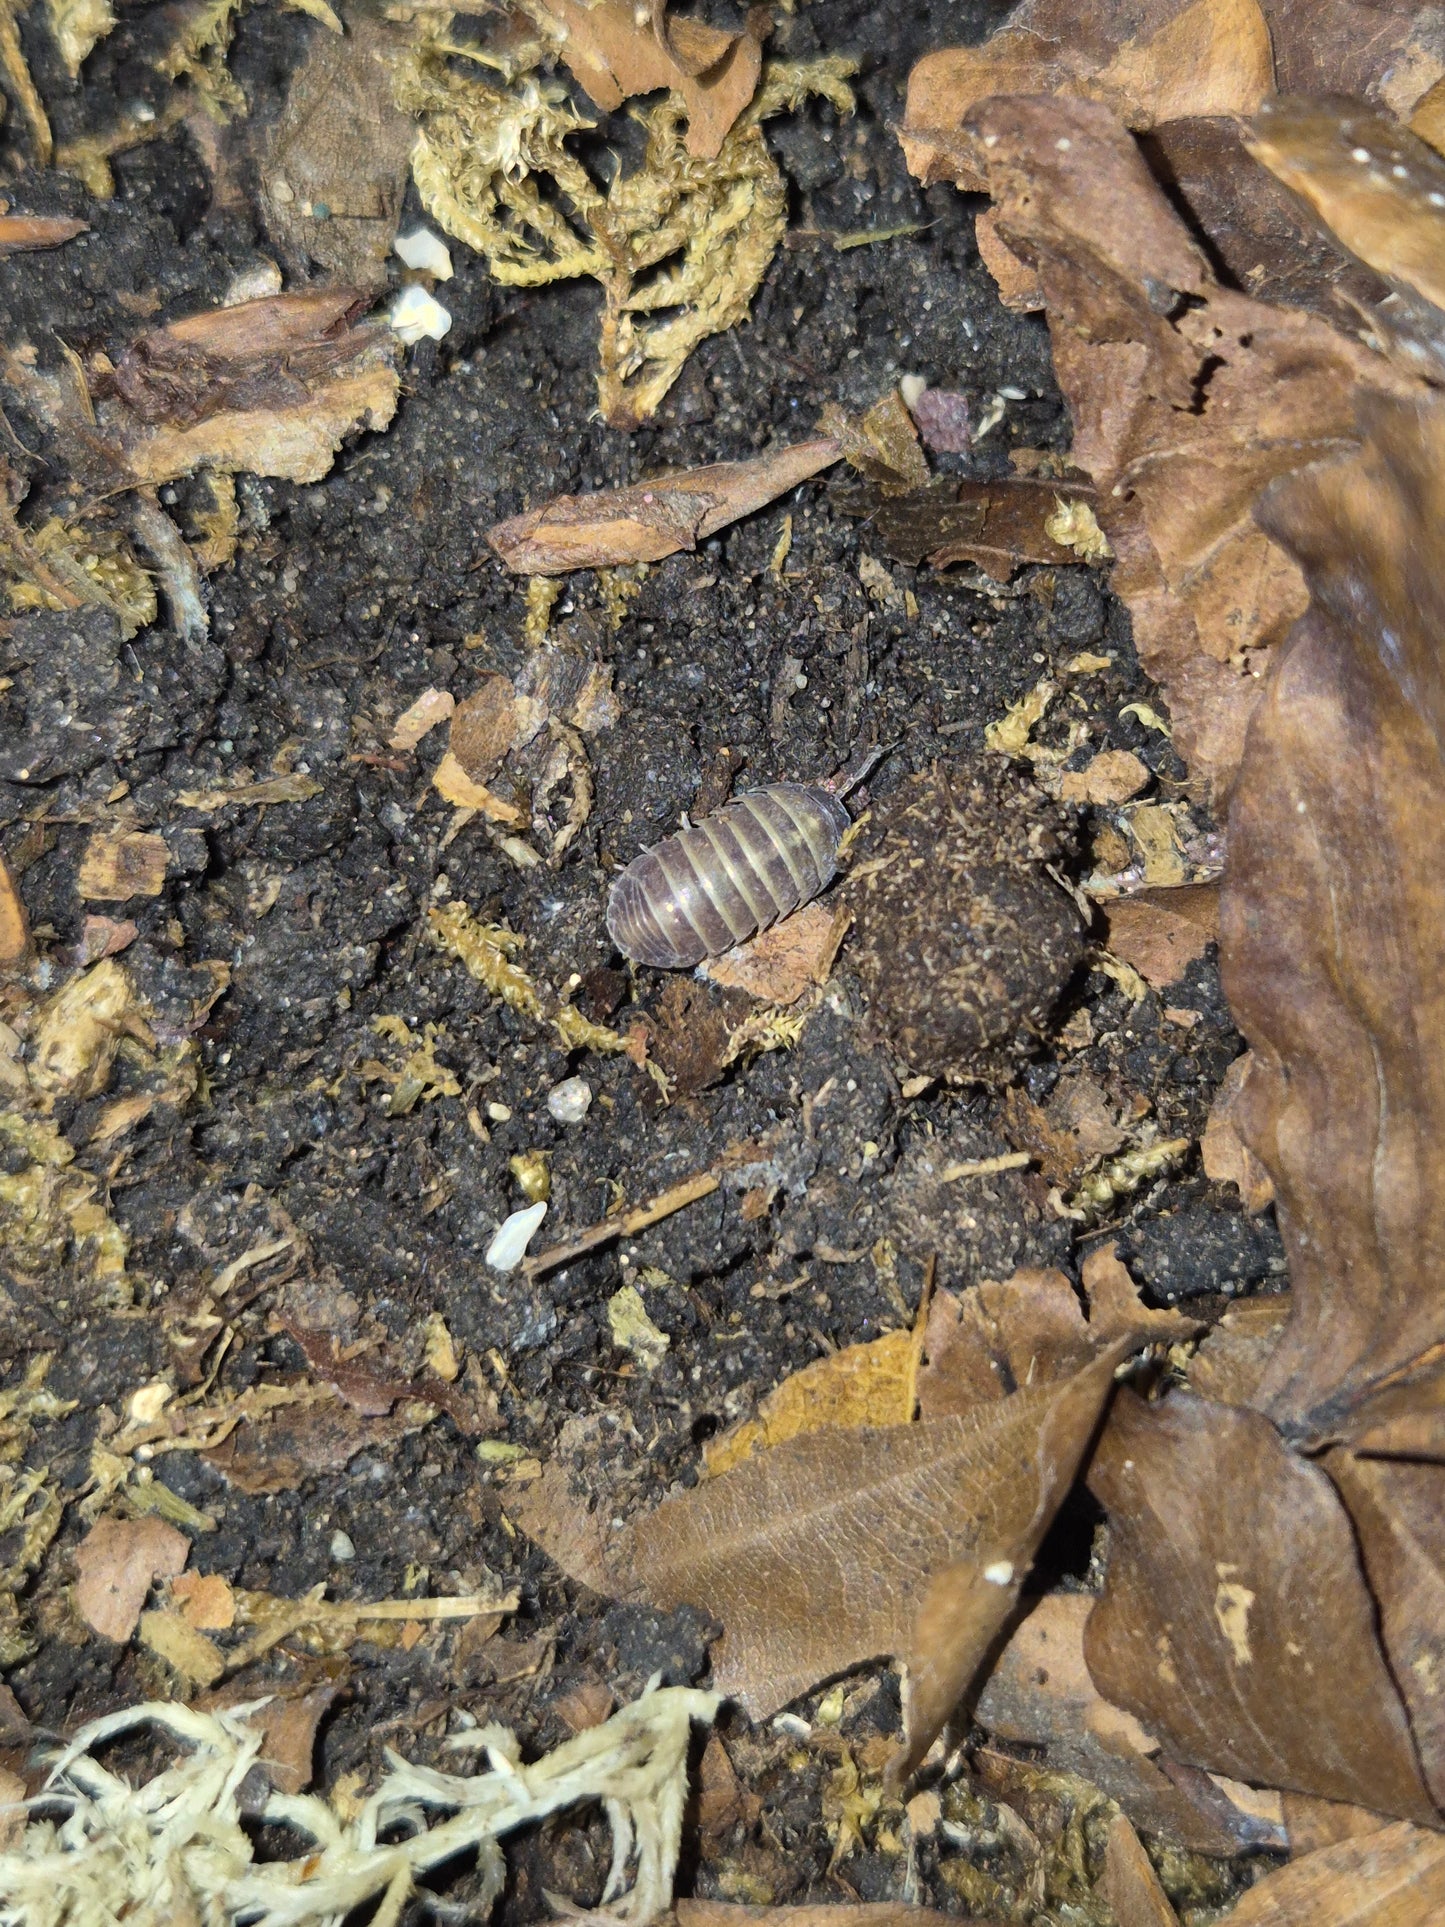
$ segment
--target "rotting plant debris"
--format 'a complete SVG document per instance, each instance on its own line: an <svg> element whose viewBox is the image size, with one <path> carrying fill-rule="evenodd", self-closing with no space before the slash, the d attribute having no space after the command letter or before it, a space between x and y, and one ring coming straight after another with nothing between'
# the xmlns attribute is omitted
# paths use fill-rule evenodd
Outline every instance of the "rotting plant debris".
<svg viewBox="0 0 1445 1927"><path fill-rule="evenodd" d="M744 320L786 229L786 185L760 131L765 119L797 109L811 95L822 95L841 113L852 111L851 60L841 57L765 65L757 92L710 159L688 152L687 104L679 94L633 113L647 141L641 164L630 172L619 167L604 187L567 146L568 138L592 126L561 85L541 71L543 48L539 42L499 63L481 47L440 40L421 45L398 82L398 100L421 119L412 168L424 204L446 231L484 255L495 278L526 287L587 275L603 285L597 398L604 418L614 427L633 427L653 415L699 342ZM483 81L473 70L481 63L506 67L506 85Z"/></svg>

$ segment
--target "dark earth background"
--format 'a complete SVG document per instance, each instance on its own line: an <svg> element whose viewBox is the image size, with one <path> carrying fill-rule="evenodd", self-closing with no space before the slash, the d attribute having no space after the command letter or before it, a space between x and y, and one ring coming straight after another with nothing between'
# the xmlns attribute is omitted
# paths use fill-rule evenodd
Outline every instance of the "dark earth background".
<svg viewBox="0 0 1445 1927"><path fill-rule="evenodd" d="M816 106L766 128L791 184L792 226L745 327L703 345L651 424L625 435L594 420L595 286L504 290L455 242L446 340L409 351L396 422L349 445L320 486L241 479L241 552L213 581L210 640L189 647L161 624L123 644L106 616L0 619L0 841L43 940L73 945L85 911L75 887L90 811L119 784L174 850L164 894L120 909L141 927L123 962L158 1014L181 1027L214 958L235 974L203 1027L204 1094L187 1108L158 1107L125 1145L80 1152L129 1235L133 1304L106 1310L69 1277L10 1279L0 1352L15 1377L35 1352L55 1353L49 1386L79 1404L34 1447L79 1488L102 1410L176 1364L168 1329L230 1258L281 1233L299 1239L290 1283L343 1342L371 1336L418 1370L423 1321L439 1312L497 1404L498 1435L545 1460L573 1418L616 1509L651 1501L696 1468L699 1444L820 1353L907 1323L931 1253L951 1289L1035 1263L1076 1268L1093 1237L1050 1212L1045 1181L1029 1171L938 1187L940 1165L1010 1150L999 1123L1004 1080L901 1097L899 1070L870 1039L847 951L796 1048L766 1054L669 1107L630 1061L574 1053L500 1006L426 939L427 907L455 899L526 936L526 968L618 1028L659 1007L668 979L621 969L602 922L609 875L715 789L724 749L749 783L823 776L865 741L895 744L861 800L883 805L912 772L977 763L986 724L1081 650L1113 655L1108 672L1068 679L1061 717L1090 724L1088 749L1133 749L1174 796L1185 773L1166 739L1120 708L1160 699L1136 666L1126 615L1091 569L1022 570L1005 593L890 564L918 615L871 600L857 574L871 531L839 511L826 477L650 573L614 633L595 577L568 580L552 633L613 665L621 722L592 740L596 807L559 868L518 869L476 823L442 848L452 814L426 781L434 756L388 757L392 722L429 685L465 696L485 672L523 663L523 589L484 544L488 525L559 492L634 481L661 467L735 458L808 434L825 402L863 409L909 372L975 401L1005 387L1021 396L975 455L935 466L1003 473L1010 446L1068 447L1042 318L1004 312L973 243L975 200L910 182L895 136L910 64L929 48L983 37L1008 9L835 3L780 18L772 51L859 57L857 118ZM505 1520L506 1486L448 1416L278 1495L248 1496L193 1453L159 1460L156 1474L218 1521L194 1546L192 1567L292 1598L322 1580L337 1598L518 1585L520 1613L485 1647L442 1627L410 1652L358 1644L317 1752L320 1779L378 1766L383 1744L429 1760L458 1711L515 1724L530 1749L567 1737L558 1701L599 1680L625 1701L659 1668L674 1683L706 1680L708 1622L607 1604L573 1587ZM266 245L242 203L211 212L210 175L183 132L118 159L116 199L94 203L74 180L28 175L11 199L27 212L81 212L92 232L62 250L0 261L0 314L8 338L99 346L213 303ZM1107 975L1081 970L1056 1017L1088 1007L1096 1040L1080 1054L1040 1046L1016 1072L1036 1101L1081 1062L1121 1106L1147 1098L1162 1135L1198 1137L1224 1069L1239 1051L1210 950L1167 995L1134 1004ZM722 1730L764 1808L757 1824L688 1848L692 1890L746 1899L895 1898L898 1858L865 1848L830 1872L819 1798L834 1756L727 1716ZM1187 1301L1205 1317L1283 1272L1275 1228L1198 1174L1197 1160L1120 1202L1107 1226L1153 1303ZM522 1202L508 1158L541 1147L554 1173L543 1243L657 1192L769 1133L771 1209L741 1216L756 1167L644 1235L531 1283L482 1263L496 1224ZM68 1605L72 1517L27 1602L42 1643L7 1679L31 1720L53 1731L174 1684L157 1660L89 1636ZM128 11L73 90L32 23L26 42L65 136L162 87L144 61L164 9ZM514 1848L504 1919L537 1919L543 1887L595 1902L607 1862L604 1827L569 1815ZM445 1030L436 1052L464 1089L393 1119L358 1067L388 1053L370 1025L383 1012ZM262 6L243 16L230 62L260 134L316 25ZM304 1368L297 1343L270 1327L276 1276L256 1296L242 1279L226 1309L238 1328L211 1397ZM277 760L323 784L308 802L204 815L175 796L275 770ZM651 1375L613 1348L606 1303L630 1279L672 1345ZM1047 1545L1039 1583L1087 1579L1096 1519L1079 1499ZM893 1728L898 1684L887 1671L843 1719L845 1739ZM563 1076L583 1074L596 1095L584 1123L557 1125L544 1100ZM345 1665L282 1651L247 1675L248 1692ZM919 1853L915 1897L950 1905L949 1853L941 1837ZM913 223L921 233L835 253L828 234ZM81 686L81 730L44 707L62 673ZM1089 811L1072 812L1073 875L1088 870ZM692 982L688 1022L703 1023L724 994ZM787 512L794 520L785 574L767 572ZM79 1145L88 1127L62 1103L55 1121ZM1163 1019L1164 1002L1199 1011L1190 1031ZM887 1237L897 1272L869 1255Z"/></svg>

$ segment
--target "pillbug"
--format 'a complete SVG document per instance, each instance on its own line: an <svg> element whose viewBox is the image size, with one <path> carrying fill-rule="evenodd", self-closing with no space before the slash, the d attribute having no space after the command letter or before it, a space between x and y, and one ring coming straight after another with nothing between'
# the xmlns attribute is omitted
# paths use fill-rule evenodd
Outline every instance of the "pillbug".
<svg viewBox="0 0 1445 1927"><path fill-rule="evenodd" d="M852 820L839 792L861 780L861 774L817 785L780 783L742 794L722 808L640 854L612 884L605 921L611 937L625 956L656 968L686 969L747 939L816 897L836 875L839 843Z"/></svg>

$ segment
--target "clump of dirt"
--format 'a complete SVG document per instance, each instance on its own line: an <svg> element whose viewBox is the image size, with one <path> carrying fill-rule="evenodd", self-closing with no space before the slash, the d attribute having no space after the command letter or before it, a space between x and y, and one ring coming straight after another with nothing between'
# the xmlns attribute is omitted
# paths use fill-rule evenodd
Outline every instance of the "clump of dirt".
<svg viewBox="0 0 1445 1927"><path fill-rule="evenodd" d="M1086 945L1079 910L1045 867L1068 853L1064 827L1037 789L979 764L914 777L861 848L847 892L856 918L848 957L866 995L869 1027L914 1072L957 1079L1011 1077L1010 1059L1037 1045L1060 995L1076 970Z"/></svg>

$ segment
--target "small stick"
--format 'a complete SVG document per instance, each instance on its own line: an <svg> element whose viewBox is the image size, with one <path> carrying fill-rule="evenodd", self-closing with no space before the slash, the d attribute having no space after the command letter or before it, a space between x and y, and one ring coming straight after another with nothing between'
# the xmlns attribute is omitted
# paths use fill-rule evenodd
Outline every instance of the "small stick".
<svg viewBox="0 0 1445 1927"><path fill-rule="evenodd" d="M609 1217L583 1231L570 1240L551 1248L524 1262L523 1269L530 1278L583 1256L619 1237L633 1235L718 1189L721 1181L717 1172L705 1172L682 1181L643 1205L625 1213Z"/></svg>
<svg viewBox="0 0 1445 1927"><path fill-rule="evenodd" d="M948 1166L939 1174L939 1182L951 1182L963 1178L987 1175L1027 1167L1032 1161L1032 1154L1025 1152L1016 1152L974 1161L956 1163Z"/></svg>

